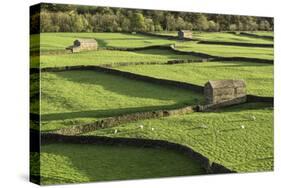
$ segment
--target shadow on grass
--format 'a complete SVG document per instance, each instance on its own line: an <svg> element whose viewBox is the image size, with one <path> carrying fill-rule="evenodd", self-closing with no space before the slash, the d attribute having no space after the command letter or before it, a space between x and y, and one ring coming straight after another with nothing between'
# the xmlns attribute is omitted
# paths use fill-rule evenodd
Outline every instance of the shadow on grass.
<svg viewBox="0 0 281 188"><path fill-rule="evenodd" d="M56 113L42 114L41 116L41 120L44 121L62 120L78 118L103 118L117 116L134 113L139 112L144 112L158 110L162 109L160 110L166 109L164 110L179 108L184 106L187 104L182 103L181 104L169 105L161 105L155 106L141 107L121 108L114 109L98 110L94 110L82 111L74 112Z"/></svg>
<svg viewBox="0 0 281 188"><path fill-rule="evenodd" d="M43 184L49 184L93 181L102 181L119 180L162 177L196 175L206 174L198 162L180 153L170 150L159 148L141 148L130 146L110 146L106 145L68 144L51 144L42 146L42 152L55 155L59 159L62 157L66 157L69 161L65 164L70 167L65 170L61 169L57 170L63 161L56 160L44 161L43 162L48 169L41 169L43 174ZM73 169L78 176L74 177L70 169ZM50 174L45 174L49 172L53 172Z"/></svg>

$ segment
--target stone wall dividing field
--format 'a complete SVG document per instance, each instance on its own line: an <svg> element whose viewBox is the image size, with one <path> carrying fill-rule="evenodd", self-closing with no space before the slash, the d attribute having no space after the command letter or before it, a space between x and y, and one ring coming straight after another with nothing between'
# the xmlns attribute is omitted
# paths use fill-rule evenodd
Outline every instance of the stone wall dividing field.
<svg viewBox="0 0 281 188"><path fill-rule="evenodd" d="M235 42L231 42L215 41L200 41L197 43L202 44L207 44L222 45L238 46L253 47L259 47L268 48L272 48L275 46L272 44L265 44L251 43Z"/></svg>
<svg viewBox="0 0 281 188"><path fill-rule="evenodd" d="M59 129L60 130L52 131L52 133L55 133L65 135L77 135L86 133L94 131L100 129L108 128L112 127L117 126L124 123L134 122L140 120L158 118L176 115L186 114L194 112L197 108L196 106L186 106L181 108L169 110L160 110L145 112L140 112L123 115L112 117L105 118L101 120L98 120L92 123L82 124Z"/></svg>
<svg viewBox="0 0 281 188"><path fill-rule="evenodd" d="M252 33L242 32L238 33L241 35L253 37L258 38L268 39L272 39L273 41L274 37L273 36L259 35Z"/></svg>
<svg viewBox="0 0 281 188"><path fill-rule="evenodd" d="M42 68L41 71L44 72L52 72L71 71L80 71L89 70L106 73L114 75L120 76L131 79L136 80L148 82L166 86L170 86L179 88L183 89L187 89L198 93L203 93L204 88L201 86L184 82L169 80L151 77L132 73L114 69L106 68L107 67L93 66L69 66L64 67L58 67Z"/></svg>

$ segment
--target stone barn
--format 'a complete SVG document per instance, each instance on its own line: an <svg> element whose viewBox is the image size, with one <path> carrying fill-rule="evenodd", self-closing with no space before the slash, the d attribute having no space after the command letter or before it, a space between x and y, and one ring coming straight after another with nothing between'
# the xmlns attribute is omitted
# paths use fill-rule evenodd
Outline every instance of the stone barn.
<svg viewBox="0 0 281 188"><path fill-rule="evenodd" d="M205 100L206 104L216 104L223 103L227 102L229 105L232 104L236 104L246 102L246 85L244 81L245 80L211 80L213 81L208 81L205 85L204 90Z"/></svg>
<svg viewBox="0 0 281 188"><path fill-rule="evenodd" d="M66 49L71 51L73 53L83 51L89 51L93 50L94 51L98 49L98 44L96 40L94 39L78 39L74 41L72 46L67 47Z"/></svg>
<svg viewBox="0 0 281 188"><path fill-rule="evenodd" d="M180 40L184 40L185 38L192 39L192 32L188 30L179 30L178 33L178 37Z"/></svg>

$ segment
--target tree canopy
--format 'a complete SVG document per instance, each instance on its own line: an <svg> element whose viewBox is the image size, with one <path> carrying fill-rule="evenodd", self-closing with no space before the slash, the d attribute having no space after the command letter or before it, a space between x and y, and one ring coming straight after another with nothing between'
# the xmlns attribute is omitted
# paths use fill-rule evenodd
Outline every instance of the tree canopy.
<svg viewBox="0 0 281 188"><path fill-rule="evenodd" d="M74 5L52 4L41 4L40 12L31 16L31 21L35 24L39 24L38 17L40 17L40 32L120 32L145 31L149 32L158 31L172 31L181 29L201 31L254 31L258 30L269 31L273 30L273 18L267 17L242 16L236 15L207 14L199 13L177 12L170 11L148 10L117 8L88 6ZM31 33L33 33L32 28L31 29Z"/></svg>

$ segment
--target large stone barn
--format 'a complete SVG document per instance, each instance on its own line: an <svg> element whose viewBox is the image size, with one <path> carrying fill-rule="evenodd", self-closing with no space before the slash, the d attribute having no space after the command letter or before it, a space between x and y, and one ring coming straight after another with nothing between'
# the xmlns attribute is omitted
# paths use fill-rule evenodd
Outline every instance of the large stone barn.
<svg viewBox="0 0 281 188"><path fill-rule="evenodd" d="M67 47L66 49L71 51L73 53L83 51L89 51L93 50L94 51L98 49L98 44L96 40L94 39L78 39L74 41L72 46Z"/></svg>
<svg viewBox="0 0 281 188"><path fill-rule="evenodd" d="M192 39L192 32L188 30L179 30L178 33L178 38L181 40L183 40L187 38L188 39Z"/></svg>
<svg viewBox="0 0 281 188"><path fill-rule="evenodd" d="M245 80L211 80L213 81L208 81L205 85L204 91L205 99L206 104L217 104L227 102L230 104L236 104L246 102L246 85L244 81Z"/></svg>

